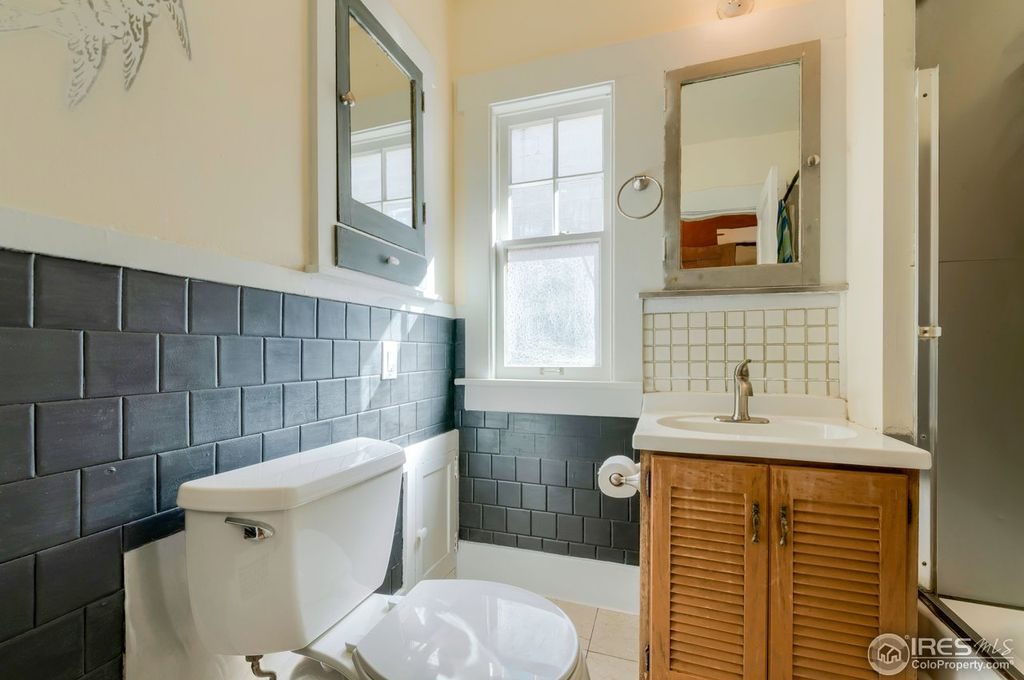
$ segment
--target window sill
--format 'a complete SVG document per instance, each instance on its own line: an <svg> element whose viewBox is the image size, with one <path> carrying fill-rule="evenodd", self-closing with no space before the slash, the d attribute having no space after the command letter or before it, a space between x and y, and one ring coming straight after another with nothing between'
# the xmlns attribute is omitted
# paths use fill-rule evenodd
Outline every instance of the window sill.
<svg viewBox="0 0 1024 680"><path fill-rule="evenodd" d="M643 395L641 382L503 379L482 379L467 378L455 380L455 385L465 386L465 408L469 410L568 415L623 417L639 417Z"/></svg>

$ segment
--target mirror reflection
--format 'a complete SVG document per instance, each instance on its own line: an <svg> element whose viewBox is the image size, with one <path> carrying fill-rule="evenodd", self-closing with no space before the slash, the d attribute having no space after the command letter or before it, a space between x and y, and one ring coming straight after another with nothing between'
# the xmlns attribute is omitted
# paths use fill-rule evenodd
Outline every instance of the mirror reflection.
<svg viewBox="0 0 1024 680"><path fill-rule="evenodd" d="M788 263L799 261L799 172L801 164L800 122L800 63L794 63L685 84L681 93L681 143L680 262L683 269Z"/></svg>
<svg viewBox="0 0 1024 680"><path fill-rule="evenodd" d="M413 177L411 80L382 47L354 18L350 18L351 136L351 165L352 195L355 200L408 226L413 227Z"/></svg>

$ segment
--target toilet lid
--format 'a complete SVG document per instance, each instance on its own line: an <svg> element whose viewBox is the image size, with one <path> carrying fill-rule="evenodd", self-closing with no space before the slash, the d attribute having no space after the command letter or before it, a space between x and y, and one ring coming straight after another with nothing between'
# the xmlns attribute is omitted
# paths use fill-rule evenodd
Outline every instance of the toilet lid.
<svg viewBox="0 0 1024 680"><path fill-rule="evenodd" d="M429 678L443 678L447 680L563 680L573 672L578 659L578 639L574 626L564 612L544 598L523 589L491 582L464 580L422 581L358 643L355 655L361 668L374 680L423 680Z"/></svg>

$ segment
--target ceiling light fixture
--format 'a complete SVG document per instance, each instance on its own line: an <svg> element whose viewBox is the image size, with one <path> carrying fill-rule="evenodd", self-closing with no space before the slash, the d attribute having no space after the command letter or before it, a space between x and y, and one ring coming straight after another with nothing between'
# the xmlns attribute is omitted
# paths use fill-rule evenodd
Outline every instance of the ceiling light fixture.
<svg viewBox="0 0 1024 680"><path fill-rule="evenodd" d="M747 14L753 10L754 4L754 0L718 0L717 10L719 18L724 19L733 18Z"/></svg>

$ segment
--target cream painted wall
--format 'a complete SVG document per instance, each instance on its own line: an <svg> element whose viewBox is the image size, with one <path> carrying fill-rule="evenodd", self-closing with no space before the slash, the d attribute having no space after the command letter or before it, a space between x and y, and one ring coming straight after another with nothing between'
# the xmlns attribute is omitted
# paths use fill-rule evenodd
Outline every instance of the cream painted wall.
<svg viewBox="0 0 1024 680"><path fill-rule="evenodd" d="M288 1L260 0L186 1L194 56L188 61L166 16L157 18L151 26L149 48L132 91L122 91L117 49L112 49L92 93L74 112L64 102L70 61L62 39L40 32L0 33L0 80L6 92L0 120L0 206L170 242L249 261L299 270L316 261L313 200L311 7L316 3L331 4L333 0ZM426 89L441 104L429 113L428 195L432 216L427 250L433 266L423 289L444 300L452 300L450 207L451 203L450 72L447 46L448 0L394 0L393 5L431 55L436 73Z"/></svg>
<svg viewBox="0 0 1024 680"><path fill-rule="evenodd" d="M733 187L764 183L769 168L773 165L778 166L779 188L783 192L800 165L799 152L799 131L794 131L749 137L725 139L701 143L682 145L682 189L684 193L720 187Z"/></svg>
<svg viewBox="0 0 1024 680"><path fill-rule="evenodd" d="M456 78L557 55L678 30L688 26L717 20L715 0L565 0L452 0L453 65ZM757 0L755 11L759 13L786 5L799 4L806 0Z"/></svg>

